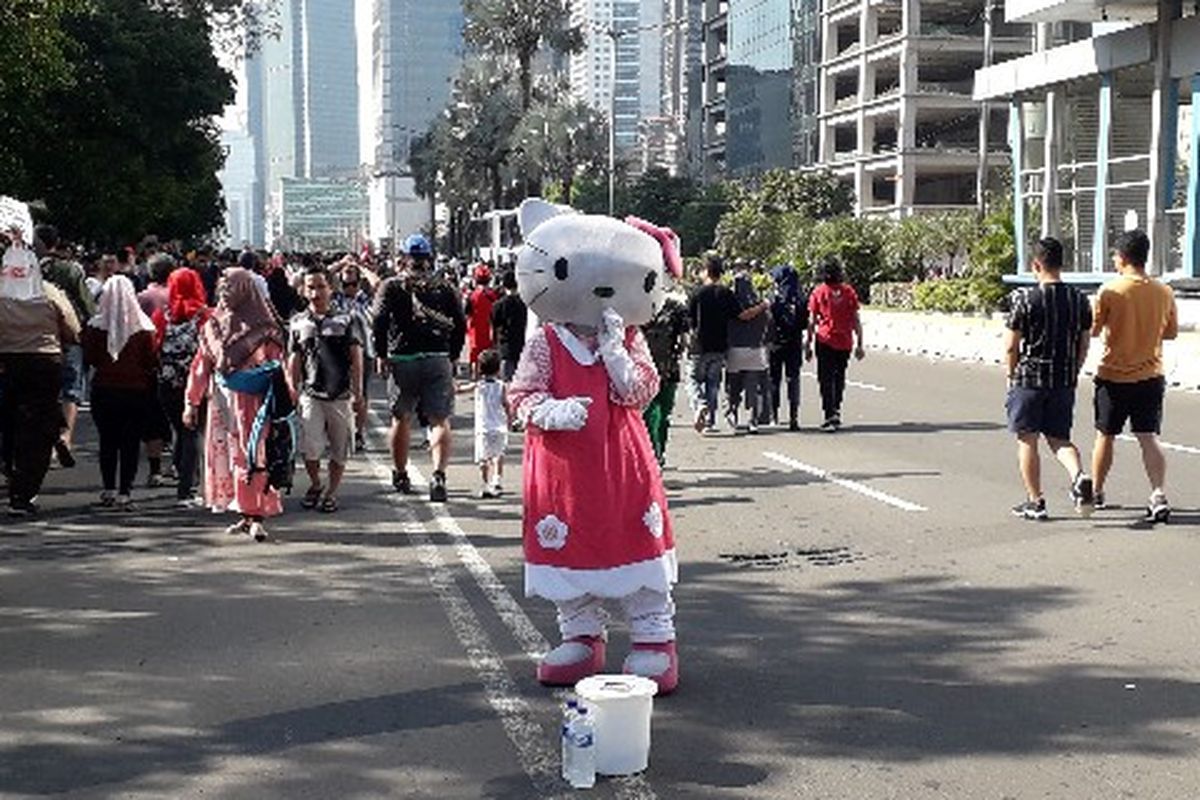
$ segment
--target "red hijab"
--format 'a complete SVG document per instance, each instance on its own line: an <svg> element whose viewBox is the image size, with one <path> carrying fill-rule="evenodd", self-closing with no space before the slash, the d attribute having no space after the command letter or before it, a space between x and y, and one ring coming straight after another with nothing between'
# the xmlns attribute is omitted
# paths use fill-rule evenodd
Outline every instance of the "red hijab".
<svg viewBox="0 0 1200 800"><path fill-rule="evenodd" d="M152 318L156 328L155 346L161 348L168 320L173 324L180 324L198 316L198 323L202 325L208 316L207 296L200 275L190 268L179 268L170 273L167 284L168 297L167 315L160 309L155 311Z"/></svg>

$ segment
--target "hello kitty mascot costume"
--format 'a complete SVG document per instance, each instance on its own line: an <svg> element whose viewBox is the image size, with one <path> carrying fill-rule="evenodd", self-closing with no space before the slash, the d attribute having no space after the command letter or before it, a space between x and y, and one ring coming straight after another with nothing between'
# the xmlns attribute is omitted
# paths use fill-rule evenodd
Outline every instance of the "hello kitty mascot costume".
<svg viewBox="0 0 1200 800"><path fill-rule="evenodd" d="M608 217L582 214L532 198L521 204L518 221L525 241L515 264L520 295L541 324L530 332L509 392L514 410L527 427L524 461L524 541L526 595L546 598L556 604L562 643L540 659L537 680L548 685L567 685L604 670L606 655L606 599L618 603L629 621L632 646L622 670L656 680L661 694L673 691L679 679L671 592L678 570L665 493L641 412L659 390L659 378L639 326L649 321L664 302L665 270L679 276L681 266L675 234L632 217L625 222Z"/></svg>

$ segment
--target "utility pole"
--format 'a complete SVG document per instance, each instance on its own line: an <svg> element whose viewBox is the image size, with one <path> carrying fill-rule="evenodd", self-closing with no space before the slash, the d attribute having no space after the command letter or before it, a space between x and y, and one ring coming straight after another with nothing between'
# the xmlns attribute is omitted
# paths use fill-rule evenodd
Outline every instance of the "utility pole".
<svg viewBox="0 0 1200 800"><path fill-rule="evenodd" d="M977 179L976 184L978 214L981 219L987 214L987 189L989 173L990 104L985 100L980 102ZM993 19L995 15L994 0L984 0L984 33L982 66L986 68L992 66L993 54ZM1019 182L1021 176L1017 175L1013 178Z"/></svg>

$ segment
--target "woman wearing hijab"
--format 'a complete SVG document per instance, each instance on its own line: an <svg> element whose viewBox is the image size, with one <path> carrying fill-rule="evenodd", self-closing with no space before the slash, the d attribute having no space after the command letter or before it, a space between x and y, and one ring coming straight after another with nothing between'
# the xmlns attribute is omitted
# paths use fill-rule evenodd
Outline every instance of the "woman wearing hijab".
<svg viewBox="0 0 1200 800"><path fill-rule="evenodd" d="M253 274L242 268L228 269L218 288L218 307L201 328L199 348L191 367L186 387L183 425L195 428L200 404L209 397L205 443L205 500L214 511L233 510L240 514L240 520L227 528L229 534L249 534L258 542L269 538L262 521L283 511L279 494L270 484L263 466L270 422L258 420L266 400L263 379L269 384L275 372L282 372L283 334L267 301L257 287Z"/></svg>
<svg viewBox="0 0 1200 800"><path fill-rule="evenodd" d="M156 328L156 348L159 356L158 393L160 404L175 434L173 463L178 480L177 499L181 505L192 506L198 459L196 430L183 426L184 396L191 365L199 349L201 328L210 316L203 280L197 271L187 268L173 270L167 280L167 304L154 312L152 319Z"/></svg>
<svg viewBox="0 0 1200 800"><path fill-rule="evenodd" d="M804 344L804 334L808 320L807 303L801 291L797 272L791 265L782 265L774 268L771 273L776 289L771 308L771 330L768 337L772 420L778 426L782 383L786 371L789 418L789 431L799 431L800 375Z"/></svg>
<svg viewBox="0 0 1200 800"><path fill-rule="evenodd" d="M91 386L92 416L99 434L99 456L103 489L100 500L101 507L132 510L131 491L137 474L143 428L156 386L157 359L153 339L154 325L140 307L132 282L122 274L107 279L101 292L97 313L89 320L82 337L84 364L95 368Z"/></svg>

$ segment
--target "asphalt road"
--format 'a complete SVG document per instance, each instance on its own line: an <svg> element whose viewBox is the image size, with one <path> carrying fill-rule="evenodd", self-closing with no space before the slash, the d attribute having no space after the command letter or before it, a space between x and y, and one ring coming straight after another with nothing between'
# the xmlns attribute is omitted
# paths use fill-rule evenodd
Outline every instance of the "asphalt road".
<svg viewBox="0 0 1200 800"><path fill-rule="evenodd" d="M1200 396L1171 392L1166 425L1173 521L1152 530L1137 522L1146 491L1135 444L1121 442L1107 495L1117 508L1077 520L1066 498L1067 478L1048 458L1044 469L1051 521L1026 523L1007 514L1021 494L1013 443L1002 427L1003 379L998 369L874 353L852 368L842 433L817 433L816 382L805 378L804 431L700 437L681 424L673 433L667 474L683 572L676 596L682 661L680 690L655 704L651 768L633 779L602 780L591 795L614 798L1200 798L1200 591ZM466 435L450 476L451 500L444 510L389 494L382 437L375 430L370 457L355 460L336 516L300 511L294 496L266 546L222 535L223 518L172 508L170 490L142 491L142 513L127 516L93 511L95 462L86 421L79 468L52 473L41 522L0 526L0 797L155 798L543 798L571 794L558 779L558 698L533 680L534 658L557 637L550 605L522 597L518 497L478 501ZM1078 442L1090 448L1091 401L1081 388ZM616 625L609 667L618 670L627 640ZM519 487L518 464L506 482Z"/></svg>

